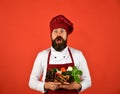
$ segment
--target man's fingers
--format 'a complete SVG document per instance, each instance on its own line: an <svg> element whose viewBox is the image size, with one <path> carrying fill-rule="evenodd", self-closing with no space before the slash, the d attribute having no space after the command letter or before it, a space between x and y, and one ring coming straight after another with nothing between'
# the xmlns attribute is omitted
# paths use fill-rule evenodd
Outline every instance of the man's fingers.
<svg viewBox="0 0 120 94"><path fill-rule="evenodd" d="M63 84L67 85L71 83L68 82L64 82Z"/></svg>
<svg viewBox="0 0 120 94"><path fill-rule="evenodd" d="M55 82L52 84L59 85L62 83Z"/></svg>

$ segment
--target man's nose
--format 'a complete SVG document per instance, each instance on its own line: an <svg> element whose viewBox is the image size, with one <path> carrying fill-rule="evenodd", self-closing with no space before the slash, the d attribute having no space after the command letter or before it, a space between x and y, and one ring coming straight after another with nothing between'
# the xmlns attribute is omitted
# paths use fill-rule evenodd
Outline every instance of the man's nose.
<svg viewBox="0 0 120 94"><path fill-rule="evenodd" d="M57 32L57 36L61 36L61 32Z"/></svg>

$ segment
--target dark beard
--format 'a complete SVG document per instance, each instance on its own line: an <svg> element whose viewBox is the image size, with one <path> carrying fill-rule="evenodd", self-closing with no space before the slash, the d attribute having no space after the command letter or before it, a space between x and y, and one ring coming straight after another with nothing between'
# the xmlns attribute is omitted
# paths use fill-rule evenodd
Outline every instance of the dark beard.
<svg viewBox="0 0 120 94"><path fill-rule="evenodd" d="M65 47L66 49L67 40L65 40L60 36L56 37L53 41L52 39L52 44L53 48L57 51L62 51ZM61 43L56 43L57 40L61 40L63 42Z"/></svg>

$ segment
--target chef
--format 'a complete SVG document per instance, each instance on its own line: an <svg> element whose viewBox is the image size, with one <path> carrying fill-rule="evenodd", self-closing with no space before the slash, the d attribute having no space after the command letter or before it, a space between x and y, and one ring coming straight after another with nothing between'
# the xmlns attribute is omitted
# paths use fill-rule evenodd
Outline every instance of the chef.
<svg viewBox="0 0 120 94"><path fill-rule="evenodd" d="M71 34L73 30L73 23L68 19L64 16L63 15L60 15L53 17L51 21L50 22L50 32L52 44L51 47L40 52L38 54L35 60L32 71L30 77L29 83L29 87L33 89L41 92L45 94L77 94L85 90L91 86L91 79L89 71L86 60L81 51L68 46L67 44L67 40L70 33ZM68 68L70 65L71 67L75 66L80 70L82 71L81 82L79 83L77 83L74 81L70 83L66 83L62 84L60 82L48 81L46 79L47 71L50 69L57 68L59 69L63 67L66 68ZM40 81L40 78L42 74L42 81Z"/></svg>

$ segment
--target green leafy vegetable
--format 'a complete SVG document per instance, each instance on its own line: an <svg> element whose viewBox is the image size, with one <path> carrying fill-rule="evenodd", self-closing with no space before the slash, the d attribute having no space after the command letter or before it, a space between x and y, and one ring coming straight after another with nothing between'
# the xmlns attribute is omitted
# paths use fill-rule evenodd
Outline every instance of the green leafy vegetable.
<svg viewBox="0 0 120 94"><path fill-rule="evenodd" d="M78 83L80 83L80 76L82 75L82 71L77 69L76 65L75 67L74 65L71 76L73 76L75 81Z"/></svg>

